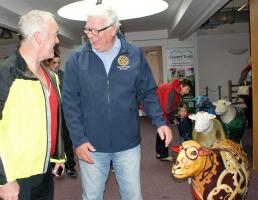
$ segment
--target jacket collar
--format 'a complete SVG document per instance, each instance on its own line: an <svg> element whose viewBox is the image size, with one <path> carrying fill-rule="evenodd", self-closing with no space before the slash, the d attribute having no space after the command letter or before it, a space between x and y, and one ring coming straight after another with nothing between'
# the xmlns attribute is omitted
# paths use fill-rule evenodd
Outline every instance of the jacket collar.
<svg viewBox="0 0 258 200"><path fill-rule="evenodd" d="M15 56L16 58L15 63L15 67L19 75L26 78L31 79L37 79L35 75L30 71L25 60L24 59L21 55L19 51L19 47L18 47L15 52Z"/></svg>
<svg viewBox="0 0 258 200"><path fill-rule="evenodd" d="M29 69L26 62L22 56L21 55L19 51L19 45L15 52L15 56L16 58L15 63L15 67L18 73L19 74L23 77L30 79L38 79ZM42 66L45 68L46 68L44 64L42 62L41 65Z"/></svg>
<svg viewBox="0 0 258 200"><path fill-rule="evenodd" d="M15 67L21 70L22 71L26 71L28 68L26 62L21 55L19 51L19 47L18 47L15 52L16 59L15 63Z"/></svg>
<svg viewBox="0 0 258 200"><path fill-rule="evenodd" d="M171 87L179 94L181 94L181 90L180 81L179 79L176 79L172 82Z"/></svg>

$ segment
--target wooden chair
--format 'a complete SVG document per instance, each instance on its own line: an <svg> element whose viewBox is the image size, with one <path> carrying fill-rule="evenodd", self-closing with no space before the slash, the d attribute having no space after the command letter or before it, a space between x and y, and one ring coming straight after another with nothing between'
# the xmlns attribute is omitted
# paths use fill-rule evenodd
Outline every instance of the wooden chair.
<svg viewBox="0 0 258 200"><path fill-rule="evenodd" d="M241 98L237 93L237 89L238 91L239 84L234 84L233 85L232 80L228 80L228 97L230 102L237 107L242 108L240 109L245 109L246 107L245 102L244 104L243 98Z"/></svg>

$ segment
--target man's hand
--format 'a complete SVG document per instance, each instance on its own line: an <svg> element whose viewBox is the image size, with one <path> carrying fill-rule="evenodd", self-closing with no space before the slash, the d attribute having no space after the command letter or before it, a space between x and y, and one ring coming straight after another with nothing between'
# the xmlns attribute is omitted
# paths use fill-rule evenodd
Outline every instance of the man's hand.
<svg viewBox="0 0 258 200"><path fill-rule="evenodd" d="M89 152L93 152L97 150L88 142L86 143L85 143L76 148L75 151L78 158L85 161L86 162L90 164L93 164L94 162L94 161L90 155Z"/></svg>
<svg viewBox="0 0 258 200"><path fill-rule="evenodd" d="M18 200L18 196L20 188L19 185L16 180L15 181L9 182L4 185L0 186L0 198L2 198L4 200Z"/></svg>
<svg viewBox="0 0 258 200"><path fill-rule="evenodd" d="M56 176L57 177L62 176L64 174L65 168L65 164L63 163L56 163L52 171L52 174ZM60 173L61 170L61 175Z"/></svg>
<svg viewBox="0 0 258 200"><path fill-rule="evenodd" d="M173 138L172 132L170 128L168 126L164 125L160 127L157 129L157 131L162 141L163 140L165 139L165 147L169 147L168 146L171 142Z"/></svg>

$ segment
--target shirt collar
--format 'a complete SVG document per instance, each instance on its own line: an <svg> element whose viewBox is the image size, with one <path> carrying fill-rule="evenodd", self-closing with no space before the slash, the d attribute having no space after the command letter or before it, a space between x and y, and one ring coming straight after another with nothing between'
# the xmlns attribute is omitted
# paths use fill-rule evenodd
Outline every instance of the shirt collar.
<svg viewBox="0 0 258 200"><path fill-rule="evenodd" d="M121 41L120 40L116 35L114 45L113 46L109 51L105 52L101 52L93 48L92 47L93 52L103 54L107 54L117 49L120 49L121 47Z"/></svg>

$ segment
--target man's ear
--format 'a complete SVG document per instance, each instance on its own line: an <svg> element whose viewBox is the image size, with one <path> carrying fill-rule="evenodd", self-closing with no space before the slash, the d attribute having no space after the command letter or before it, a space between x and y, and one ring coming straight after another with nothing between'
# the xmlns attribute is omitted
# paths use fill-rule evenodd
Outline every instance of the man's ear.
<svg viewBox="0 0 258 200"><path fill-rule="evenodd" d="M35 42L39 45L41 45L42 41L42 37L40 31L39 33L38 31L34 33L33 36Z"/></svg>
<svg viewBox="0 0 258 200"><path fill-rule="evenodd" d="M112 36L115 36L118 31L118 29L114 24L112 27Z"/></svg>

